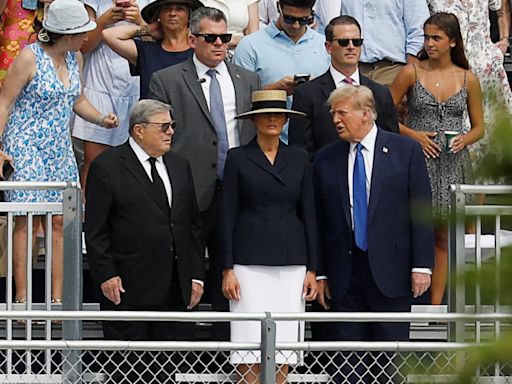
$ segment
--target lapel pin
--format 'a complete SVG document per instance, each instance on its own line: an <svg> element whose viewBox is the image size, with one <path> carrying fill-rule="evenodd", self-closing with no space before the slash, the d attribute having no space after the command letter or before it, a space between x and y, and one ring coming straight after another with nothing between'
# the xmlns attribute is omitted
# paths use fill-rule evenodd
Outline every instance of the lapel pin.
<svg viewBox="0 0 512 384"><path fill-rule="evenodd" d="M241 76L237 73L236 72L235 76L238 80L240 77Z"/></svg>
<svg viewBox="0 0 512 384"><path fill-rule="evenodd" d="M387 147L383 147L382 149L383 153L388 153L388 148Z"/></svg>

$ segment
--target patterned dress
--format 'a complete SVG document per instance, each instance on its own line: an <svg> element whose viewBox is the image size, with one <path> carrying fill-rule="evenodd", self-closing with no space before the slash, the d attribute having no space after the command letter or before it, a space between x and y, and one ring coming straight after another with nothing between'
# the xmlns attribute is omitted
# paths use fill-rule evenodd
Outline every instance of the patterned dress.
<svg viewBox="0 0 512 384"><path fill-rule="evenodd" d="M33 27L34 18L42 16L42 9L34 11L22 8L22 0L7 0L7 4L0 18L0 83L3 81L11 64L20 51L30 42L35 41L36 36Z"/></svg>
<svg viewBox="0 0 512 384"><path fill-rule="evenodd" d="M451 184L464 183L471 183L473 179L468 149L466 148L456 154L449 152L445 150L446 142L444 131L455 131L463 133L463 116L467 103L467 97L466 78L464 78L464 84L460 91L454 94L444 102L441 102L417 79L413 87L408 94L408 118L405 125L415 130L422 131L438 132L437 136L432 140L442 148L440 156L434 159L426 159L432 191L433 211L435 218L443 219L447 217L450 200L449 188Z"/></svg>
<svg viewBox="0 0 512 384"><path fill-rule="evenodd" d="M479 79L484 95L483 105L485 126L485 136L478 142L471 147L472 155L478 162L485 155L496 121L498 110L502 107L512 115L512 93L503 64L503 55L491 40L490 35L489 9L496 10L500 8L502 0L428 0L429 9L432 13L439 12L449 12L455 14L459 20L464 41L465 49L471 70ZM464 124L467 131L470 127L468 118Z"/></svg>
<svg viewBox="0 0 512 384"><path fill-rule="evenodd" d="M9 181L78 181L78 170L72 146L69 128L69 122L73 107L80 93L80 84L79 69L75 53L67 52L66 63L70 79L70 85L67 89L58 77L52 61L39 44L35 43L26 47L34 52L36 59L36 73L34 78L23 88L14 105L10 115L3 135L5 151L13 157L13 165L15 170ZM62 202L62 191L51 190L31 191L26 189L6 192L6 200L14 202Z"/></svg>

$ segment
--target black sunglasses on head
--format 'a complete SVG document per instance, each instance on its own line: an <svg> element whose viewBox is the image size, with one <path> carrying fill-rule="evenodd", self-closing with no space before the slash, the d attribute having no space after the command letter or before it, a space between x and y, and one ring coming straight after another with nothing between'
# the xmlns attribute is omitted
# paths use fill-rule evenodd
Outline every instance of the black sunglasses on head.
<svg viewBox="0 0 512 384"><path fill-rule="evenodd" d="M332 41L337 41L339 45L343 47L347 47L351 41L355 47L358 47L362 45L363 43L363 38L352 38L354 39L338 38L340 39L335 39Z"/></svg>
<svg viewBox="0 0 512 384"><path fill-rule="evenodd" d="M206 34L198 33L193 35L198 36L196 37L202 36L207 43L214 43L217 39L219 37L222 43L229 43L233 35L228 33L224 34Z"/></svg>

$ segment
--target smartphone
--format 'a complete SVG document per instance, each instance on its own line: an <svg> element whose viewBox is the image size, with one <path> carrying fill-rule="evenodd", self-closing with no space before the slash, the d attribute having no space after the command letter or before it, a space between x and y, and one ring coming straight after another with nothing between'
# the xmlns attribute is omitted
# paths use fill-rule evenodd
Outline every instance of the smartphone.
<svg viewBox="0 0 512 384"><path fill-rule="evenodd" d="M310 74L303 73L299 73L294 75L294 79L299 85L308 81L309 81L310 77Z"/></svg>
<svg viewBox="0 0 512 384"><path fill-rule="evenodd" d="M8 180L14 171L14 168L10 162L6 161L4 161L2 168L3 179L4 181Z"/></svg>
<svg viewBox="0 0 512 384"><path fill-rule="evenodd" d="M128 0L115 0L115 5L119 7L129 7L130 5L130 1Z"/></svg>

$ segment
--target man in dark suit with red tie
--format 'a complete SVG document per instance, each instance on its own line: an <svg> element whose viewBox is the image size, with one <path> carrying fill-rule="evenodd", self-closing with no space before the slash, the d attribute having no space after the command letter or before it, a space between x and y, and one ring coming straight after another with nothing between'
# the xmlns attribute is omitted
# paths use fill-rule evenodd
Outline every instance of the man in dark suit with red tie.
<svg viewBox="0 0 512 384"><path fill-rule="evenodd" d="M315 187L318 210L321 249L319 275L324 275L328 279L320 281L318 299L322 306L336 312L409 312L412 299L421 295L429 288L434 259L434 247L431 208L431 190L423 153L419 144L411 139L381 130L375 123L375 104L371 90L363 86L346 86L333 91L328 100L331 112L340 140L321 149L314 156ZM409 340L409 323L387 323L343 322L331 323L330 334L331 340L356 341L384 341Z"/></svg>
<svg viewBox="0 0 512 384"><path fill-rule="evenodd" d="M398 122L397 115L390 92L385 86L379 84L360 74L358 67L363 41L361 37L361 29L357 21L352 16L339 16L330 21L325 31L325 48L331 56L331 66L327 72L313 80L300 86L295 90L293 100L293 109L306 113L306 118L290 120L289 131L289 144L305 148L309 153L313 153L330 143L339 139L326 102L327 98L332 91L347 84L364 85L372 90L376 103L377 115L377 125L384 130L398 133Z"/></svg>
<svg viewBox="0 0 512 384"><path fill-rule="evenodd" d="M101 289L103 297L100 302L101 310L145 310L184 311L197 305L203 292L204 270L200 242L199 214L191 171L187 161L170 151L175 125L170 113L170 106L155 100L141 100L133 108L130 115L130 138L125 144L111 149L98 156L92 164L88 175L86 197L86 215L85 230L89 264L93 280ZM108 339L127 340L190 340L193 336L193 323L147 322L119 322L103 322L104 337Z"/></svg>

